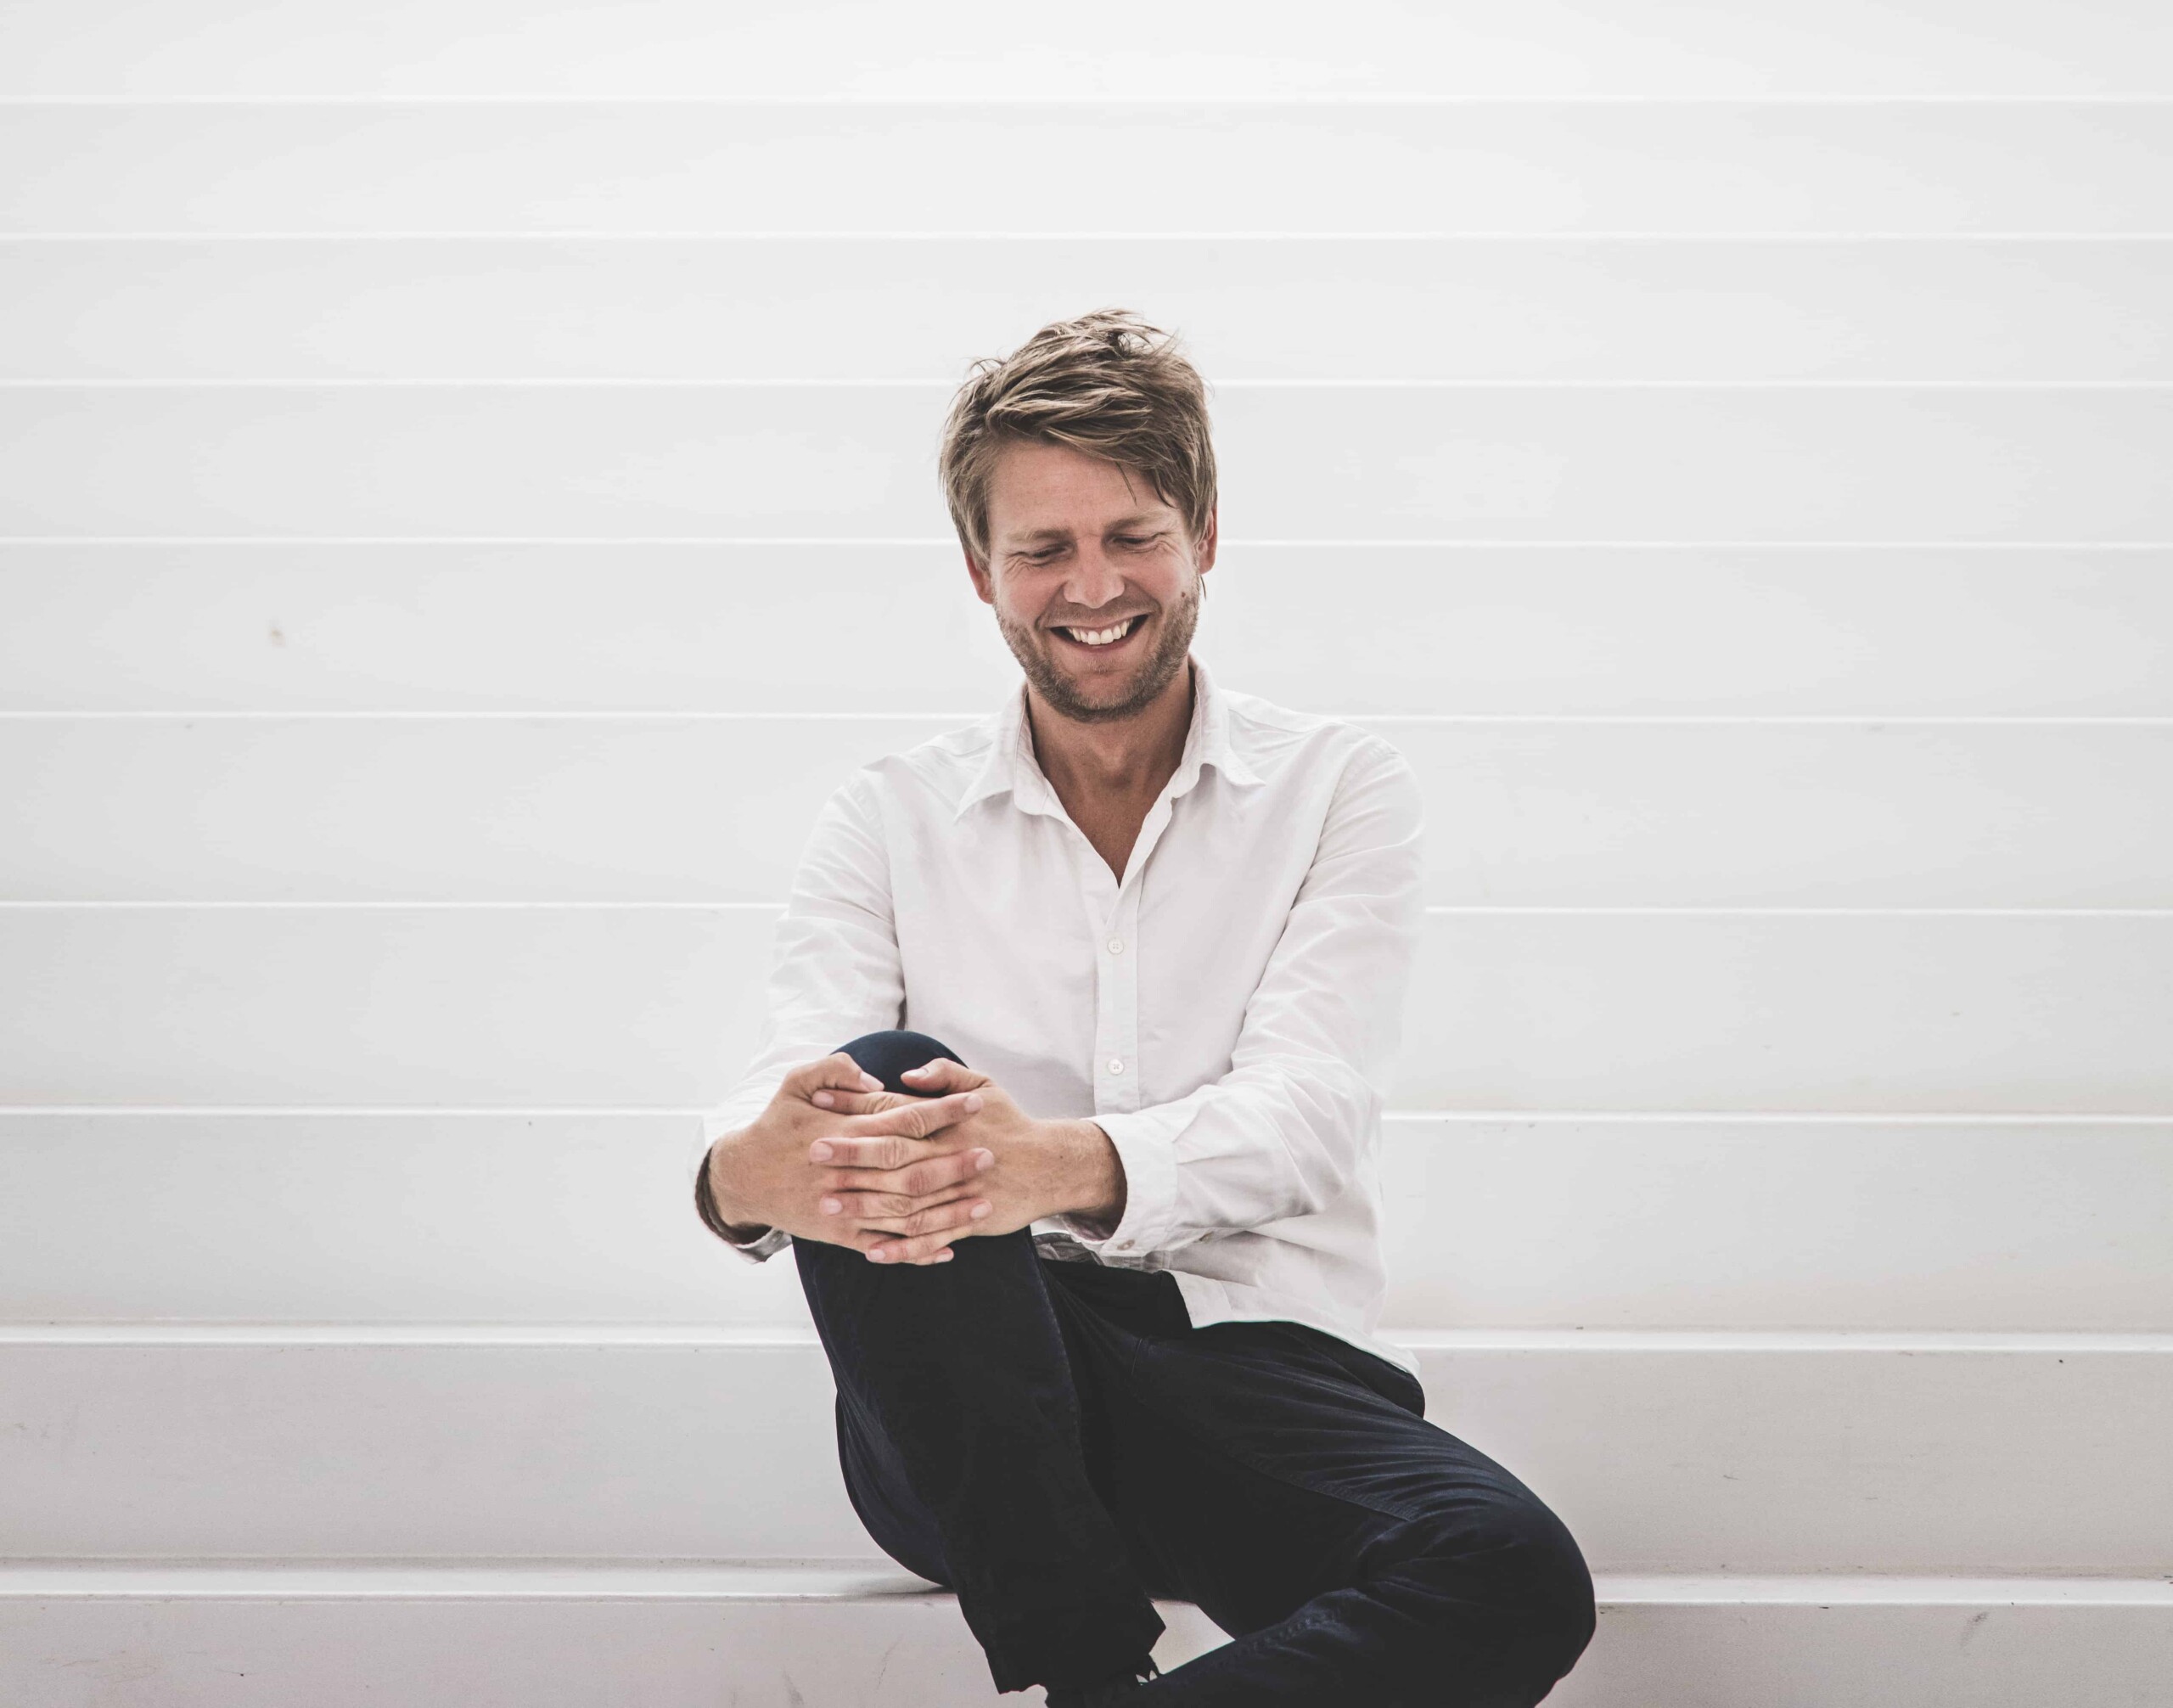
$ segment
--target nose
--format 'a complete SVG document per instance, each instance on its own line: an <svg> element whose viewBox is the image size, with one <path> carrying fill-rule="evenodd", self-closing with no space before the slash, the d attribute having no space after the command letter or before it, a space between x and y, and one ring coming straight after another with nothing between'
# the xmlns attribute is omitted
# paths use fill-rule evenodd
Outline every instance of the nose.
<svg viewBox="0 0 2173 1708"><path fill-rule="evenodd" d="M1075 555L1072 574L1067 577L1063 592L1066 603L1086 610L1094 610L1122 597L1126 589L1125 579L1099 541L1091 541Z"/></svg>

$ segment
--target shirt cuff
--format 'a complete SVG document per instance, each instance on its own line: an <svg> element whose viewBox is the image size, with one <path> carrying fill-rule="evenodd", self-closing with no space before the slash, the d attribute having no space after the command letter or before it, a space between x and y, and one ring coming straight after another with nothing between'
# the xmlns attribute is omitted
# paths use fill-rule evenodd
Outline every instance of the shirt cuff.
<svg viewBox="0 0 2173 1708"><path fill-rule="evenodd" d="M1176 1137L1191 1121L1193 1110L1149 1110L1130 1114L1096 1115L1089 1118L1107 1135L1119 1158L1126 1180L1126 1205L1117 1225L1103 1236L1092 1224L1069 1215L1057 1218L1080 1243L1098 1256L1130 1257L1150 1251L1170 1241L1178 1222Z"/></svg>

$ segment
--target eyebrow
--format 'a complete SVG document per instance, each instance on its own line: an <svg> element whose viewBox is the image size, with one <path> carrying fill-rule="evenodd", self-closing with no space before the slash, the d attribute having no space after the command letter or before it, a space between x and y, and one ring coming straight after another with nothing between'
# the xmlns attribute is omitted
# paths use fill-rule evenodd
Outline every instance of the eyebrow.
<svg viewBox="0 0 2173 1708"><path fill-rule="evenodd" d="M1146 513L1140 513L1113 520L1105 526L1104 532L1153 531L1163 530L1172 525ZM1071 530L1048 526L1006 537L1003 543L1008 546L1066 540L1074 537Z"/></svg>

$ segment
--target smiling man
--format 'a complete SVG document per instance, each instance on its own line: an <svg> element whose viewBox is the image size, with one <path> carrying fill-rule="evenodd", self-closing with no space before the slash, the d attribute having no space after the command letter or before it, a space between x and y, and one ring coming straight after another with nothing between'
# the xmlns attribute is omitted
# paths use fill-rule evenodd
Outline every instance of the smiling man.
<svg viewBox="0 0 2173 1708"><path fill-rule="evenodd" d="M1569 1532L1508 1470L1429 1422L1412 1356L1380 1339L1380 1117L1420 916L1419 798L1407 764L1378 737L1221 689L1189 654L1217 539L1216 469L1201 380L1165 334L1109 311L1046 328L1008 358L980 363L952 405L940 466L974 591L991 606L1025 681L991 718L859 771L831 798L810 840L776 940L765 1034L741 1086L705 1122L693 1171L697 1206L712 1231L756 1261L789 1244L836 1382L839 1455L849 1494L874 1542L907 1568L952 1588L1002 1692L1044 1683L1054 1708L1120 1703L1505 1708L1538 1702L1577 1659L1594 1628L1591 1579ZM1153 1664L1157 1597L1193 1601L1235 1640L1164 1675Z"/></svg>

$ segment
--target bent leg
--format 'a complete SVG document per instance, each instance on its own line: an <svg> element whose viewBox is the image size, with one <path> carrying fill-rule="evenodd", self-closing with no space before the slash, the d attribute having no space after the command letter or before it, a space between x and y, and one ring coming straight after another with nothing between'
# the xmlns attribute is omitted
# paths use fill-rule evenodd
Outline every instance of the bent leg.
<svg viewBox="0 0 2173 1708"><path fill-rule="evenodd" d="M1133 1570L1125 1542L1089 1477L1072 1352L1053 1307L1030 1233L960 1239L947 1264L877 1265L853 1249L803 1239L793 1242L803 1286L837 1385L840 1453L849 1492L873 1538L902 1565L954 1589L1000 1691L1105 1677L1145 1656L1164 1627ZM901 1073L950 1051L916 1033L875 1033L842 1047L892 1092L907 1092Z"/></svg>
<svg viewBox="0 0 2173 1708"><path fill-rule="evenodd" d="M1140 1705L1377 1705L1381 1708L1531 1708L1575 1663L1594 1630L1591 1577L1569 1533L1530 1490L1488 1457L1422 1419L1418 1385L1403 1372L1317 1332L1286 1323L1223 1323L1148 1343L1124 1393L1111 1395L1112 1507L1143 1559L1153 1590L1193 1600L1236 1640L1144 1686Z"/></svg>

